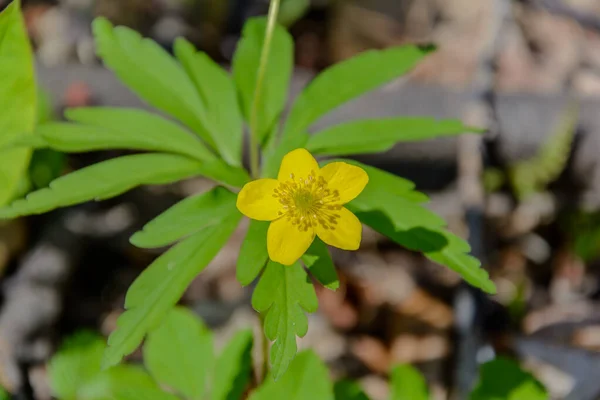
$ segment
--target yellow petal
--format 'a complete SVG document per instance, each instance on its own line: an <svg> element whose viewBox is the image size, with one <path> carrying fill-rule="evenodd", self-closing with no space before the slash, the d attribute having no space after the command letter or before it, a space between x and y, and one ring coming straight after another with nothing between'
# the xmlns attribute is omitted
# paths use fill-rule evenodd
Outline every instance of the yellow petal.
<svg viewBox="0 0 600 400"><path fill-rule="evenodd" d="M311 244L314 239L315 234L313 228L306 231L300 230L297 225L293 225L287 218L283 217L271 222L267 235L267 246L270 259L284 265L291 265L299 259L304 254Z"/></svg>
<svg viewBox="0 0 600 400"><path fill-rule="evenodd" d="M283 159L280 168L278 176L278 181L286 181L292 179L292 175L295 178L301 178L306 179L311 174L311 170L316 176L319 170L318 164L314 157L305 149L299 148L288 153Z"/></svg>
<svg viewBox="0 0 600 400"><path fill-rule="evenodd" d="M260 179L248 183L242 188L238 195L236 205L241 213L252 219L264 221L271 221L281 216L277 213L282 210L282 206L278 199L273 197L274 189L280 184L276 179Z"/></svg>
<svg viewBox="0 0 600 400"><path fill-rule="evenodd" d="M347 203L358 196L363 191L369 180L367 173L362 168L342 162L334 162L329 164L328 164L320 170L320 174L328 183L329 190L337 190L339 193L341 205Z"/></svg>
<svg viewBox="0 0 600 400"><path fill-rule="evenodd" d="M362 231L362 225L358 218L351 212L347 209L342 207L339 211L334 212L340 217L336 219L337 224L333 224L333 229L326 229L319 223L315 229L319 238L329 245L346 250L357 250L360 246Z"/></svg>

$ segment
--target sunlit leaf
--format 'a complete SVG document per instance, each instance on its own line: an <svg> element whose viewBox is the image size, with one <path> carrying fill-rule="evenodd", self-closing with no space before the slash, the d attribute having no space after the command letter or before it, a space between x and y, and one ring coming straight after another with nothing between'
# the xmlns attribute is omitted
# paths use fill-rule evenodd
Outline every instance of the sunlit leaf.
<svg viewBox="0 0 600 400"><path fill-rule="evenodd" d="M257 311L264 314L264 325L265 335L274 342L271 348L270 358L272 375L276 379L280 378L287 369L297 352L296 336L303 337L308 331L308 322L305 312L316 312L318 304L313 285L307 278L306 272L298 262L290 266L284 266L270 260L253 294L252 305Z"/></svg>
<svg viewBox="0 0 600 400"><path fill-rule="evenodd" d="M30 133L34 128L36 121L36 87L32 53L29 40L20 7L20 1L16 0L7 6L0 14L0 147L19 136ZM0 207L8 203L16 193L27 169L31 154L31 149L14 149L0 153Z"/></svg>
<svg viewBox="0 0 600 400"><path fill-rule="evenodd" d="M278 380L274 380L268 376L264 384L251 395L249 400L267 400L278 399L301 400L333 400L334 396L332 384L329 378L329 372L327 368L314 352L310 351L303 351L289 364L289 371Z"/></svg>
<svg viewBox="0 0 600 400"><path fill-rule="evenodd" d="M429 393L427 385L421 373L413 367L409 365L401 365L395 367L392 369L390 379L391 388L390 400L429 400Z"/></svg>
<svg viewBox="0 0 600 400"><path fill-rule="evenodd" d="M159 326L154 330L150 331L144 345L144 363L156 381L173 389L182 394L188 399L201 400L204 395L208 376L212 369L214 361L212 333L206 328L199 318L190 311L184 308L177 307L170 310Z"/></svg>
<svg viewBox="0 0 600 400"><path fill-rule="evenodd" d="M200 141L187 130L175 123L157 115L143 110L137 109L102 107L68 109L64 114L68 119L80 124L54 124L40 126L36 131L44 137L51 147L68 152L116 148L121 149L125 148L140 150L170 152L189 156L204 161L210 161L216 158Z"/></svg>
<svg viewBox="0 0 600 400"><path fill-rule="evenodd" d="M405 73L411 69L430 52L430 49L422 49L415 46L405 46L383 50L371 50L332 66L317 76L303 91L296 100L284 128L284 136L291 136L303 133L315 122L321 117L345 103L380 86Z"/></svg>
<svg viewBox="0 0 600 400"><path fill-rule="evenodd" d="M327 247L319 238L315 238L315 239L307 251L302 257L302 261L310 272L321 284L329 289L334 290L339 289L339 279L334 265Z"/></svg>
<svg viewBox="0 0 600 400"><path fill-rule="evenodd" d="M242 330L235 335L228 343L218 358L214 375L212 379L212 390L210 400L240 400L250 380L252 371L252 354L253 336L251 330Z"/></svg>
<svg viewBox="0 0 600 400"><path fill-rule="evenodd" d="M469 398L471 400L547 400L550 398L545 388L528 372L522 370L516 362L505 358L498 358L483 365L480 370L480 375L479 382Z"/></svg>
<svg viewBox="0 0 600 400"><path fill-rule="evenodd" d="M261 142L265 140L273 125L285 107L290 79L293 65L293 40L289 34L284 28L277 26L274 32L264 80L262 84L262 93L257 109L257 129L255 133ZM267 23L265 18L254 18L247 21L243 30L242 38L239 43L232 62L234 80L238 89L243 112L246 121L251 122L251 113L254 96L258 82L258 72Z"/></svg>
<svg viewBox="0 0 600 400"><path fill-rule="evenodd" d="M202 52L197 52L193 45L181 37L175 40L174 50L177 57L193 82L197 91L205 106L206 110L204 125L207 129L219 152L225 161L232 165L241 166L241 155L243 138L242 133L242 118L238 103L236 88L226 71L217 64L206 54Z"/></svg>
<svg viewBox="0 0 600 400"><path fill-rule="evenodd" d="M263 221L251 220L249 226L247 233L241 247L240 253L238 257L236 271L236 276L239 282L244 286L248 285L254 281L261 271L267 262L268 258L267 245L267 233L270 222Z"/></svg>
<svg viewBox="0 0 600 400"><path fill-rule="evenodd" d="M206 141L211 147L215 148L215 143L204 125L205 105L197 93L191 80L180 65L161 46L149 39L145 39L134 30L121 26L113 28L112 24L105 18L101 17L95 19L93 23L93 31L97 46L97 51L107 67L114 71L118 78L139 96L149 104L181 121Z"/></svg>
<svg viewBox="0 0 600 400"><path fill-rule="evenodd" d="M397 142L408 142L425 140L445 136L454 136L468 132L481 132L477 129L465 126L460 120L438 120L427 117L399 117L394 118L353 121L336 125L312 135L307 144L307 149L315 154L334 155L345 155L375 153L381 152L391 149Z"/></svg>
<svg viewBox="0 0 600 400"><path fill-rule="evenodd" d="M38 214L58 208L93 200L101 200L113 197L140 185L164 184L190 177L197 174L201 167L200 163L189 158L181 156L165 154L141 154L121 157L102 162L82 169L57 179L50 183L49 187L30 193L25 199L17 200L7 207L0 210L0 218L13 218L19 216L31 214Z"/></svg>
<svg viewBox="0 0 600 400"><path fill-rule="evenodd" d="M131 243L140 248L156 248L168 245L184 238L209 226L217 225L237 211L235 204L237 195L222 187L217 187L207 192L186 198L173 206L148 223L130 238Z"/></svg>
<svg viewBox="0 0 600 400"><path fill-rule="evenodd" d="M61 399L73 399L78 398L78 391L97 376L101 370L100 365L103 353L106 346L104 338L96 334L84 331L76 334L66 340L52 359L49 365L49 382L53 395Z"/></svg>
<svg viewBox="0 0 600 400"><path fill-rule="evenodd" d="M150 265L134 282L128 290L125 302L126 312L119 317L117 324L117 329L109 336L108 347L103 358L103 364L105 368L120 362L122 357L134 351L141 342L146 333L158 325L166 313L180 298L189 284L208 264L212 260L234 231L241 217L237 212L220 224L207 227L173 247Z"/></svg>

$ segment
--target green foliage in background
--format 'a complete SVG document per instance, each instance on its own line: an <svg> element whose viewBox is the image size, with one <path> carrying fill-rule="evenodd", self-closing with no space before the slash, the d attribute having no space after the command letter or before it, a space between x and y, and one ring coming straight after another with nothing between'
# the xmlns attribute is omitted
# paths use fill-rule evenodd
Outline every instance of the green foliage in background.
<svg viewBox="0 0 600 400"><path fill-rule="evenodd" d="M278 380L268 379L256 387L252 382L252 358L253 336L251 331L243 330L236 333L219 351L215 351L214 335L195 314L183 307L175 307L168 312L160 325L151 330L143 347L143 365L123 364L103 371L100 366L105 344L102 338L90 332L80 332L67 339L49 363L49 374L52 393L58 400L174 400L178 399L193 400L270 400L279 399L302 400L369 400L359 383L344 379L333 384L326 366L313 351L302 351L290 364L288 373ZM474 400L545 400L549 397L541 384L514 362L507 359L500 358L482 365L479 381L469 399ZM408 365L398 365L390 371L390 400L430 400L429 390L424 378L418 370Z"/></svg>
<svg viewBox="0 0 600 400"><path fill-rule="evenodd" d="M353 121L309 135L308 131L315 122L338 107L411 71L432 49L412 46L370 51L324 70L296 98L285 122L280 121L289 95L289 83L293 66L293 42L284 27L276 26L272 37L265 35L267 24L264 18L249 19L235 55L232 77L182 38L175 43L175 58L152 41L127 28L113 27L107 19L97 18L92 25L99 55L116 76L145 102L170 118L140 110L100 107L72 109L64 113L69 122L41 122L34 130L35 94L29 48L24 37L18 3L14 3L0 15L0 33L15 36L0 42L2 76L12 77L9 81L22 82L23 88L0 88L0 100L11 106L21 100L19 111L6 106L0 117L0 132L10 132L1 142L3 154L19 155L19 162L10 163L10 177L18 174L31 149L78 153L106 149L119 149L143 152L110 159L57 178L44 187L0 210L0 219L42 213L83 202L112 198L140 185L167 184L202 175L218 183L218 187L178 203L152 221L130 239L135 246L152 248L173 245L141 274L127 291L125 310L103 351L102 366L109 369L135 350L146 337L158 347L161 335L154 330L164 321L175 323L169 315L192 280L210 263L243 219L235 206L236 192L252 178L275 176L284 154L301 146L310 149L317 157L349 156L359 152L381 152L397 143L480 131L453 120L435 121L428 117ZM295 368L296 336L303 336L309 327L305 313L316 311L318 304L308 272L327 288L334 290L340 285L326 245L317 241L299 262L288 268L267 260L265 224L253 221L242 246L236 273L243 286L259 279L251 302L262 315L266 336L275 342L271 349L271 375L278 380L288 368ZM348 205L363 222L394 241L458 272L467 282L492 294L496 290L465 241L446 230L444 220L423 206L428 197L414 190L414 183L375 168L363 166L371 180L362 194ZM184 387L172 370L161 370L152 361L148 368L155 380L176 386L179 392L195 399L206 386ZM262 168L242 168L242 133L245 125L250 126L253 156L262 153ZM155 390L145 373L127 367L122 375L130 374L143 392ZM121 374L108 371L91 391L121 379ZM273 50L266 56L264 43L269 43ZM196 367L210 370L208 364Z"/></svg>

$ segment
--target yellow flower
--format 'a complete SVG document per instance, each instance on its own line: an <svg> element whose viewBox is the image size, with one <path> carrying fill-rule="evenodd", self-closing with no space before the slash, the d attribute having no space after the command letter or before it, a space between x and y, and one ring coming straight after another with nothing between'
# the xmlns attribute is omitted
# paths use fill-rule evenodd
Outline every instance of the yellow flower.
<svg viewBox="0 0 600 400"><path fill-rule="evenodd" d="M238 194L237 207L245 215L252 219L263 221L271 221L267 235L267 245L269 256L273 261L286 265L291 265L303 255L312 243L316 235L327 244L346 250L357 250L360 244L362 231L362 225L356 216L343 206L360 194L368 182L368 175L363 169L343 162L333 162L320 169L313 156L306 149L297 149L284 156L277 179L259 179L246 184Z"/></svg>

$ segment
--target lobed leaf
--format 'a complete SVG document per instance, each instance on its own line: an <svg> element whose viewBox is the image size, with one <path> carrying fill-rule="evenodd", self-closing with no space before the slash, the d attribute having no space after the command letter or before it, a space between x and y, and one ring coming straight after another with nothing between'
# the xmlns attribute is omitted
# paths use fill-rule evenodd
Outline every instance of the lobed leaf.
<svg viewBox="0 0 600 400"><path fill-rule="evenodd" d="M197 91L206 109L204 125L207 129L219 152L227 163L234 166L241 166L243 135L243 122L238 103L236 88L226 71L217 64L206 54L202 52L197 52L193 45L182 38L177 38L174 45L174 51L176 56L193 82Z"/></svg>
<svg viewBox="0 0 600 400"><path fill-rule="evenodd" d="M460 120L438 120L427 117L400 117L394 118L353 121L333 126L311 136L306 146L307 150L313 153L333 156L340 155L362 154L383 152L390 149L398 142L406 142L426 140L438 137L459 135L468 132L482 132L478 129L466 126Z"/></svg>
<svg viewBox="0 0 600 400"><path fill-rule="evenodd" d="M324 243L317 236L306 253L302 256L302 260L306 267L315 278L325 287L332 290L337 290L339 287L339 279L333 261L330 256L329 251L325 243Z"/></svg>
<svg viewBox="0 0 600 400"><path fill-rule="evenodd" d="M105 368L119 363L124 356L132 352L140 343L147 332L157 326L171 307L175 305L195 276L201 272L215 256L226 242L238 225L241 215L236 212L220 224L207 227L178 244L162 255L149 266L134 282L128 290L125 302L126 311L119 318L117 322L117 329L109 336L108 347L104 355L103 364Z"/></svg>
<svg viewBox="0 0 600 400"><path fill-rule="evenodd" d="M262 83L262 94L257 109L257 124L255 133L258 137L260 142L264 142L267 138L268 134L285 107L290 80L293 67L293 40L287 31L282 26L276 26L272 40L270 52L265 75L267 77ZM242 38L239 43L232 62L234 80L238 89L240 101L245 119L250 123L255 92L258 84L258 73L267 24L266 17L248 19L243 29Z"/></svg>
<svg viewBox="0 0 600 400"><path fill-rule="evenodd" d="M66 339L52 359L49 364L49 381L52 393L56 397L62 399L73 399L78 398L78 392L87 384L95 378L101 372L100 364L105 347L106 347L104 338L94 333L82 331Z"/></svg>
<svg viewBox="0 0 600 400"><path fill-rule="evenodd" d="M253 393L248 400L267 400L278 399L301 400L309 399L312 400L334 400L334 395L328 369L314 352L309 350L301 352L290 364L288 373L283 376L281 380L266 379L264 384Z"/></svg>
<svg viewBox="0 0 600 400"><path fill-rule="evenodd" d="M0 14L0 80L0 127L0 147L20 136L30 133L34 128L36 121L36 87L32 52L27 32L20 7L20 0L15 0L6 7ZM0 159L0 207L5 205L15 196L19 185L27 169L31 155L31 149L13 149L2 153Z"/></svg>
<svg viewBox="0 0 600 400"><path fill-rule="evenodd" d="M213 343L212 333L204 325L199 318L190 311L181 307L176 307L170 310L159 326L148 334L144 347L144 363L156 381L171 388L191 400L202 400L205 392L207 380L214 364Z"/></svg>
<svg viewBox="0 0 600 400"><path fill-rule="evenodd" d="M390 378L391 388L390 400L429 400L429 391L425 380L421 373L413 367L409 365L399 365L392 369Z"/></svg>
<svg viewBox="0 0 600 400"><path fill-rule="evenodd" d="M66 110L65 116L70 120L80 124L74 124L56 123L39 127L36 133L40 133L51 146L68 152L96 150L111 148L143 150L175 153L188 156L203 161L211 161L217 159L212 152L199 140L188 131L172 121L147 111L135 109L104 107L88 107L84 108L75 108Z"/></svg>
<svg viewBox="0 0 600 400"><path fill-rule="evenodd" d="M250 380L252 371L252 355L253 335L251 330L243 330L238 332L229 342L219 357L217 361L212 382L212 392L210 398L212 400L240 400Z"/></svg>
<svg viewBox="0 0 600 400"><path fill-rule="evenodd" d="M266 264L268 259L267 244L267 231L271 222L263 221L251 220L249 224L248 230L241 247L237 262L236 271L236 276L238 280L243 286L247 286L255 280Z"/></svg>
<svg viewBox="0 0 600 400"><path fill-rule="evenodd" d="M290 266L284 266L270 260L252 296L252 306L259 312L264 314L264 329L266 337L274 342L271 348L270 358L271 364L271 373L276 380L282 376L294 358L297 351L296 336L303 337L308 331L308 321L304 312L315 312L318 306L318 302L314 289L303 268L298 262Z"/></svg>
<svg viewBox="0 0 600 400"><path fill-rule="evenodd" d="M0 210L0 218L13 218L25 215L38 214L58 208L93 200L101 200L116 196L139 185L164 184L190 177L197 174L201 167L200 163L185 157L167 154L141 154L120 157L95 164L54 180L49 187L30 193L25 199L17 200L7 207Z"/></svg>
<svg viewBox="0 0 600 400"><path fill-rule="evenodd" d="M372 167L365 166L355 161L343 160L365 169L369 176L369 182L362 193L346 206L355 213L361 221L397 243L411 250L423 252L426 257L453 270L461 275L468 283L489 293L495 293L495 286L484 269L480 268L481 264L479 260L467 254L471 249L467 242L444 229L445 223L443 219L427 209L420 203L428 197L412 189L413 184L406 180Z"/></svg>
<svg viewBox="0 0 600 400"><path fill-rule="evenodd" d="M365 93L378 87L407 72L411 69L432 50L410 45L383 50L371 50L332 66L317 76L303 91L296 100L284 127L284 137L304 133L313 123L326 114L343 104Z"/></svg>
<svg viewBox="0 0 600 400"><path fill-rule="evenodd" d="M519 400L523 399L532 400L548 400L550 396L540 382L536 380L534 376L520 368L516 362L505 358L499 358L484 364L480 369L480 378L478 383L474 390L469 397L470 400Z"/></svg>
<svg viewBox="0 0 600 400"><path fill-rule="evenodd" d="M189 127L213 148L215 147L214 141L204 125L205 106L195 90L192 82L183 69L164 49L152 40L143 38L140 34L133 30L122 26L114 27L106 18L100 17L93 21L93 31L96 41L98 54L103 60L105 65L115 72L118 78L141 98L154 107L174 117Z"/></svg>
<svg viewBox="0 0 600 400"><path fill-rule="evenodd" d="M184 199L167 210L148 223L131 237L130 242L139 248L156 248L166 246L189 236L207 227L218 225L233 214L237 213L236 204L236 195L222 187L217 187L209 191Z"/></svg>

